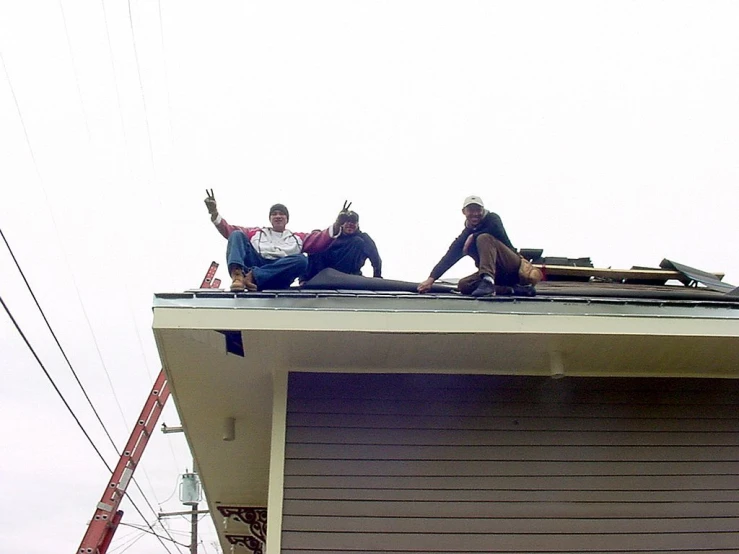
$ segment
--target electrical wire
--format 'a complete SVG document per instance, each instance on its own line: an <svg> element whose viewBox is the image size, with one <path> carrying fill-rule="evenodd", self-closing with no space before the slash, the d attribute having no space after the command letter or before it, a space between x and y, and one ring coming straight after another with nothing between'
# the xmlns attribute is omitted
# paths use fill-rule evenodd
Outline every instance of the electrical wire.
<svg viewBox="0 0 739 554"><path fill-rule="evenodd" d="M25 284L53 338L77 383L101 426L113 447L114 451L120 456L120 452L117 447L113 439L95 407L79 377L60 342L49 321L22 269L17 259L13 250L0 227L0 236L4 242ZM156 512L138 483L134 477L132 480L151 510L156 514ZM153 489L153 485L149 482L150 487ZM112 469L108 468L112 474Z"/></svg>
<svg viewBox="0 0 739 554"><path fill-rule="evenodd" d="M23 131L30 156L34 166L37 177L48 206L52 223L56 231L56 237L60 235L58 228L37 162L20 106L2 54L0 52L0 57ZM65 262L77 295L77 298L91 334L97 353L115 401L125 425L127 426L126 418L119 400L115 392L115 388L103 358L99 345L83 302L77 282L71 269L66 251L60 241L60 249L64 256ZM116 452L120 457L120 452L116 447L114 442L96 411L78 378L61 346L57 340L58 345L84 393L113 446ZM132 480L155 515L156 512L139 485L136 479ZM153 486L146 471L142 468L144 475L148 482L154 496L156 498ZM5 241L21 274L23 273L7 241L3 235ZM23 277L25 282L35 300L35 296L27 280ZM37 305L50 329L50 325L36 300ZM56 341L56 337L52 329L52 334ZM151 373L147 372L151 380ZM138 336L138 327L135 328Z"/></svg>
<svg viewBox="0 0 739 554"><path fill-rule="evenodd" d="M59 389L51 376L48 372L25 335L2 298L0 296L0 301L29 349L74 419L108 470L112 473L112 470L102 454L89 435ZM30 292L49 329L72 372L77 382L101 425L116 451L118 451L113 440L79 379L45 315L38 302L9 245L3 233L2 236ZM3 68L20 121L33 166L47 200L47 204L49 204L49 200L44 187L40 171L20 107L4 58L0 51L0 62L2 62ZM76 281L70 270L81 307L87 321L94 342L117 404L122 416L125 418L122 408L115 393L115 390L104 362L97 341L88 316L82 302L80 293ZM70 55L74 64L74 60L71 48L71 44L64 14L63 7L60 0L59 3L65 28L65 32L70 50ZM86 125L89 139L89 126L86 113L84 109L79 82L75 67L75 77L77 81L79 95L86 121ZM156 512L141 488L134 478L134 483L151 510L155 515ZM126 494L133 506L145 522L146 520L141 511L127 492ZM151 137L149 132L149 145L153 163L153 150L151 142ZM107 26L107 15L106 17L106 30L110 47L110 38ZM139 73L139 80L141 87L143 97L143 85L141 79L140 70ZM119 111L121 115L121 121L123 124L122 113L120 109L120 96L118 95L119 107ZM55 227L56 225L52 211L51 217ZM65 259L69 267L69 261L65 252ZM130 8L130 1L129 4L129 17L131 17ZM111 63L113 63L112 58L112 47L111 50ZM116 81L116 90L118 94L117 80ZM138 70L138 56L136 53L137 63ZM148 130L148 117L147 115L147 132ZM153 485L149 482L150 487L153 489ZM163 543L162 544L169 553L169 551ZM115 69L113 65L114 73L115 79ZM124 129L124 140L125 138L125 127ZM105 15L104 2L103 9ZM131 26L133 24L130 18ZM155 534L152 528L152 534ZM136 331L138 335L138 327Z"/></svg>
<svg viewBox="0 0 739 554"><path fill-rule="evenodd" d="M109 55L116 95L118 111L120 120L122 133L125 147L124 151L126 159L129 175L133 181L133 173L130 158L130 148L126 131L122 107L120 89L118 82L117 73L115 63L107 15L107 11L105 7L105 0L101 0L101 4L103 16L105 31L107 39Z"/></svg>
<svg viewBox="0 0 739 554"><path fill-rule="evenodd" d="M98 421L112 445L114 450L119 457L120 453L113 439L86 391L64 349L60 343L48 319L22 269L9 242L0 227L0 236L4 242L26 286L51 334L76 381L82 391ZM152 512L157 513L143 491L135 478L132 481L139 491ZM153 490L153 486L149 480L149 485ZM112 469L106 465L112 474Z"/></svg>
<svg viewBox="0 0 739 554"><path fill-rule="evenodd" d="M131 1L128 0L128 12L135 60L140 88L143 104L144 113L149 149L153 174L156 176L156 168L154 160L153 146L150 127L146 100L141 73L137 46L132 14Z"/></svg>
<svg viewBox="0 0 739 554"><path fill-rule="evenodd" d="M125 548L141 539L146 534L138 529L130 530L128 534L124 535L120 529L115 532L116 545L109 547L108 553L112 554L114 552ZM119 523L119 525L123 525L123 523Z"/></svg>
<svg viewBox="0 0 739 554"><path fill-rule="evenodd" d="M50 213L52 223L57 232L55 236L59 237L59 232L46 190L43 184L43 179L40 172L33 148L31 144L21 109L17 99L5 62L0 52L0 61L2 61L5 73L23 131L30 156ZM123 410L115 392L115 388L104 361L87 313L82 302L81 295L75 279L70 267L68 258L65 250L60 241L60 249L64 255L65 261L73 282L81 308L94 342L99 358L115 400L122 417L125 425L126 420Z"/></svg>
<svg viewBox="0 0 739 554"><path fill-rule="evenodd" d="M115 57L113 54L113 44L110 35L110 27L108 23L108 13L105 7L105 0L100 0L100 4L103 14L103 20L108 47L108 58L110 62L111 70L113 77L113 83L115 90L119 117L121 125L121 132L123 136L124 150L126 161L126 166L129 176L133 181L133 172L131 168L130 148L126 131L126 125L123 116L123 110L121 102L121 96L120 87L118 83L118 74L116 70ZM72 279L74 283L83 313L92 334L99 358L108 379L109 384L125 426L127 420L117 396L115 393L115 388L109 375L99 346L95 338L95 334L92 330L92 326L84 308L77 284L72 274ZM36 163L28 136L26 132L26 140L32 158L34 158L34 166L39 179L41 182L41 176ZM169 444L169 448L176 467L180 467L180 463L176 456L171 444ZM139 343L143 352L143 347L140 335L135 319L132 316ZM26 131L19 105L16 99L16 106L24 132ZM143 355L146 370L150 380L153 380L149 368L145 355ZM149 485L153 491L153 487L146 471L142 468ZM52 222L56 228L55 220L52 212ZM160 7L160 28L161 26L161 5ZM46 196L46 191L42 185L42 189ZM15 101L15 93L13 92L13 97ZM8 81L10 84L10 78L8 75ZM47 205L48 203L48 194L47 196ZM11 93L13 90L11 85ZM62 252L65 252L62 247ZM162 41L164 40L162 34ZM5 72L7 74L7 68Z"/></svg>
<svg viewBox="0 0 739 554"><path fill-rule="evenodd" d="M153 145L148 115L148 111L141 72L135 33L132 13L131 0L127 1L131 35L137 71L144 111L147 135L151 160L153 182L157 195L157 199L160 211L165 214L164 208L159 190L156 184L157 178L157 170L154 159Z"/></svg>
<svg viewBox="0 0 739 554"><path fill-rule="evenodd" d="M0 61L2 63L6 77L15 106L19 116L24 135L29 151L37 176L40 181L41 177L37 162L32 148L27 130L17 98L2 53L0 51Z"/></svg>
<svg viewBox="0 0 739 554"><path fill-rule="evenodd" d="M165 88L167 94L168 116L170 136L170 142L173 147L174 144L174 137L172 121L172 115L171 100L168 76L168 68L165 44L162 13L161 4L161 0L157 0L159 21L159 25L161 42L164 71Z"/></svg>
<svg viewBox="0 0 739 554"><path fill-rule="evenodd" d="M88 118L83 99L78 75L73 52L64 9L63 5L62 0L58 0L60 10L64 26L65 35L66 37L71 60L77 88L78 95L84 118L88 136L88 141L92 140L91 139L91 135ZM126 303L132 316L133 322L134 327L136 334L142 353L144 351L141 337L130 307L130 303ZM153 381L154 379L151 374L148 362L146 359L145 355L143 355L144 363L148 375L150 380ZM145 477L149 485L154 493L154 488L149 477L147 472L142 468ZM125 417L119 403L119 408L124 419L125 424ZM175 462L177 464L177 460L174 455L174 451L172 451ZM106 17L106 32L107 30L107 15ZM120 107L120 97L118 97L119 103L119 109ZM126 140L125 135L125 129L124 132L124 141ZM160 7L160 19L161 17L161 5ZM116 82L116 89L117 87L117 80ZM99 352L101 358L102 360L102 356ZM64 356L66 360L66 355L64 355ZM86 392L85 394L86 398L87 398ZM47 319L44 317L45 321ZM121 114L122 119L122 111ZM100 420L99 415L98 418ZM130 165L129 170L130 172ZM48 320L47 323L48 326ZM89 397L88 400L89 403ZM96 414L97 417L97 411ZM101 423L102 426L102 420ZM106 432L107 435L107 429Z"/></svg>
<svg viewBox="0 0 739 554"><path fill-rule="evenodd" d="M110 473L112 474L113 470L107 462L102 454L63 395L36 352L5 302L0 295L0 302L25 343L41 368L43 372L52 385L54 389L96 453ZM127 492L126 495L133 506L146 523L144 515ZM166 550L171 553L171 551L162 543ZM144 499L148 502L144 494Z"/></svg>
<svg viewBox="0 0 739 554"><path fill-rule="evenodd" d="M0 236L4 242L18 271L26 286L47 327L84 396L97 419L117 454L121 456L112 437L98 412L92 402L86 390L60 342L49 321L22 269L10 245L1 228L0 229Z"/></svg>
<svg viewBox="0 0 739 554"><path fill-rule="evenodd" d="M160 509L161 511L161 505L169 501L174 495L177 492L179 483L177 481L175 484L175 487L169 497L159 503Z"/></svg>
<svg viewBox="0 0 739 554"><path fill-rule="evenodd" d="M117 453L118 452L114 442L72 366L58 339L39 304L12 251L10 252L38 308L52 335L83 393ZM3 306L36 359L69 411L108 470L112 473L112 470L95 444L60 391L15 320L4 301ZM39 181L43 183L38 165L30 140L17 97L10 78L4 58L0 52L0 61L3 65L4 70L20 120L33 165ZM88 119L84 104L78 77L64 10L61 0L59 0L59 4L67 41L76 81L78 94L80 100L89 140L91 137ZM130 1L128 2L129 16L139 79L144 107L152 166L155 171L154 156L147 110L135 39ZM121 415L125 418L124 414L106 367L98 344L88 316L82 302L80 293L73 275L72 276L79 301L89 327L102 364L106 374ZM120 100L120 95L112 52L112 48L105 9L104 0L101 0L105 21L110 54L116 88L119 112L125 141L127 141ZM156 514L153 507L137 482L133 479L134 483L151 510ZM126 493L133 506L145 522L145 520L142 513L128 493ZM143 345L134 319L134 324L140 346L143 352ZM162 46L164 47L161 17L161 4L159 8L160 24L160 32L162 32ZM3 233L3 239L10 250L11 249ZM56 226L52 212L52 222ZM69 262L65 253L65 258L69 267ZM149 484L153 491L153 486L149 480ZM171 115L170 117L170 131L171 129ZM46 192L42 183L42 189ZM168 94L168 104L169 102L169 89ZM129 173L130 171L130 160L129 162ZM46 198L48 205L48 194Z"/></svg>
<svg viewBox="0 0 739 554"><path fill-rule="evenodd" d="M41 360L32 346L10 310L0 295L0 302L11 320L16 329L36 360L45 375L71 415L107 469L112 473L113 471L96 445L74 412Z"/></svg>
<svg viewBox="0 0 739 554"><path fill-rule="evenodd" d="M115 547L109 549L110 553L117 552L124 552L130 548L137 543L141 539L146 536L146 532L139 530L139 532L132 538L128 538L126 542L123 542Z"/></svg>
<svg viewBox="0 0 739 554"><path fill-rule="evenodd" d="M91 140L91 133L89 125L89 119L85 107L78 74L67 24L66 17L63 5L62 0L58 0L58 2L62 18L68 47L77 88L78 95L85 122L85 125L89 143Z"/></svg>
<svg viewBox="0 0 739 554"><path fill-rule="evenodd" d="M119 525L124 525L136 529L145 533L154 534L155 536L159 536L155 533L135 524L129 524L121 522ZM178 542L173 539L174 538L160 536L161 539L167 540L174 543L176 545L185 547L189 547L191 545ZM151 525L147 522L146 524L151 528Z"/></svg>

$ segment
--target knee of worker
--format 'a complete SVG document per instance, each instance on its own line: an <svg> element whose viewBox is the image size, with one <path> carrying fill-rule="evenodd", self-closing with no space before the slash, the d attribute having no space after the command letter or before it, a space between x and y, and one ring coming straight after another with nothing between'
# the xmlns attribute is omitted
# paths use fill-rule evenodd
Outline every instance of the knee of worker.
<svg viewBox="0 0 739 554"><path fill-rule="evenodd" d="M228 236L228 243L231 244L235 242L240 242L249 243L249 240L247 236L243 231L239 230L235 230Z"/></svg>
<svg viewBox="0 0 739 554"><path fill-rule="evenodd" d="M485 248L497 248L500 243L493 235L486 233L480 233L476 238L475 243L478 249Z"/></svg>
<svg viewBox="0 0 739 554"><path fill-rule="evenodd" d="M308 258L302 254L295 255L289 256L285 259L290 260L290 261L295 269L304 272L307 270L309 263Z"/></svg>

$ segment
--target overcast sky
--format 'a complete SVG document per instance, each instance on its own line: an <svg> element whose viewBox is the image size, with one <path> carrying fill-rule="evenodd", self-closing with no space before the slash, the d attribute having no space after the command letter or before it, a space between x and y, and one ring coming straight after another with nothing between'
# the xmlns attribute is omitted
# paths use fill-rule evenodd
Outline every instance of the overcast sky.
<svg viewBox="0 0 739 554"><path fill-rule="evenodd" d="M203 203L205 187L214 189L222 215L236 225L266 225L269 205L281 201L291 210L290 229L307 231L330 224L346 198L360 214L360 226L377 241L387 278L422 281L462 227L461 201L476 193L501 217L515 246L544 249L545 256L591 257L597 267L657 266L663 258L726 275L726 281L739 285L739 264L734 248L739 159L739 5L734 1L431 2L392 1L280 2L136 0L127 1L0 0L0 226L88 393L120 449L125 442L160 367L151 329L151 294L197 287L212 259L223 263L225 242L211 225ZM4 423L0 436L0 552L74 552L106 484L107 473L4 312L0 312L0 405ZM0 294L110 465L118 461L46 328L4 245L0 243ZM177 476L192 465L184 436L155 433L136 476L155 510L178 511ZM165 552L156 539L122 527L109 552ZM189 523L179 517L167 523L177 541L188 543ZM212 532L204 527L201 552L217 553ZM149 521L156 519L137 491L132 496ZM124 523L143 523L127 501ZM171 401L161 421L180 423ZM467 261L446 274L458 278L471 270Z"/></svg>

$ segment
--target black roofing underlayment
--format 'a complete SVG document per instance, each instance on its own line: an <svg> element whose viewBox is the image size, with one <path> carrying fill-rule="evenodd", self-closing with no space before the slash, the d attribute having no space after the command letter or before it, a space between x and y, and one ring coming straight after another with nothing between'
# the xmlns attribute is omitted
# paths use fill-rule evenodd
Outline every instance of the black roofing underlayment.
<svg viewBox="0 0 739 554"><path fill-rule="evenodd" d="M536 297L526 299L530 301L542 300L555 301L559 298L578 302L590 300L608 302L623 300L627 302L682 302L732 305L739 308L739 287L723 282L714 275L670 260L664 259L660 265L662 269L676 272L684 276L676 278L683 285L666 285L668 277L657 275L653 277L626 277L624 271L614 270L614 277L603 276L603 270L593 270L599 276L578 273L575 278L568 278L561 274L558 279L548 279L536 285ZM180 293L169 293L157 294L157 298L203 298L224 299L229 297L250 298L259 301L275 297L296 298L337 297L349 296L414 298L433 297L474 299L462 296L456 289L456 283L442 281L434 284L429 294L421 295L417 293L418 283L345 274L332 269L326 269L300 287L278 290L267 290L256 292L232 292L228 290L203 288ZM524 296L484 297L487 301L524 299ZM238 350L239 345L235 343L231 346ZM584 264L578 267L588 267Z"/></svg>
<svg viewBox="0 0 739 554"><path fill-rule="evenodd" d="M319 272L315 277L304 283L301 288L306 289L343 289L373 291L385 291L416 292L419 283L379 278L373 278L357 275L346 274L331 268L327 268ZM432 286L431 292L451 292L455 287L454 285L441 284L437 283Z"/></svg>
<svg viewBox="0 0 739 554"><path fill-rule="evenodd" d="M596 281L544 281L536 286L537 296L591 297L596 298L641 298L687 300L702 300L736 302L739 295L738 289L731 285L720 281L712 274L668 260L663 260L660 267L677 271L684 275L683 286L665 285L660 283L650 284L613 283ZM415 292L418 283L345 274L332 269L325 269L300 288L307 290L347 290L389 292ZM430 293L451 293L455 288L453 284L436 283ZM698 283L706 287L690 286Z"/></svg>
<svg viewBox="0 0 739 554"><path fill-rule="evenodd" d="M727 283L722 282L714 275L667 259L663 259L659 266L664 269L671 269L679 272L686 276L689 281L683 283L690 284L690 281L703 284L708 288L717 292L730 293L735 291L736 287Z"/></svg>

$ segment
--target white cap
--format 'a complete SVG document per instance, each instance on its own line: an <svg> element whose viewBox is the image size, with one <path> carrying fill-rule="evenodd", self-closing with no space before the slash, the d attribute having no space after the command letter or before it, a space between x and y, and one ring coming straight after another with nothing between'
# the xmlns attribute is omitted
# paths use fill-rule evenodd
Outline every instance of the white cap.
<svg viewBox="0 0 739 554"><path fill-rule="evenodd" d="M463 204L463 209L472 204L476 204L483 208L484 208L484 205L482 199L478 196L472 195L467 197L466 197Z"/></svg>

